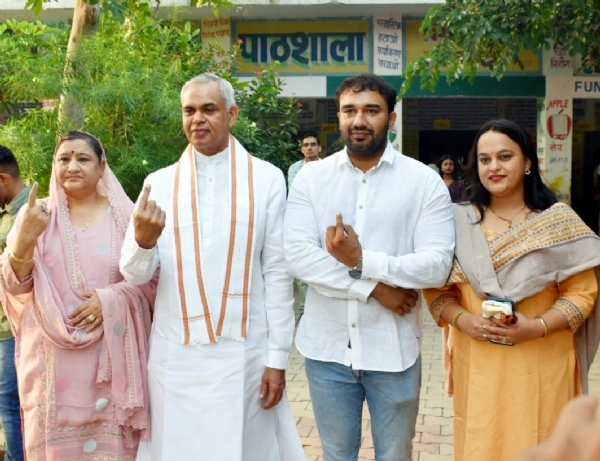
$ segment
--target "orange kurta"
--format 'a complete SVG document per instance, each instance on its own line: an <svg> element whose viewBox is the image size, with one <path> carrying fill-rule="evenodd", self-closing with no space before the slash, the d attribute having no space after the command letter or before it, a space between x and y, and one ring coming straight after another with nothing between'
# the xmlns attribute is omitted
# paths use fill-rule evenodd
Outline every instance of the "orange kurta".
<svg viewBox="0 0 600 461"><path fill-rule="evenodd" d="M506 346L472 340L466 333L453 329L450 338L450 357L453 376L454 400L455 460L460 461L508 461L521 450L537 444L549 436L558 418L560 411L567 401L581 392L575 337L571 330L554 333L546 337L513 346ZM559 296L576 304L586 318L591 313L598 290L595 272L591 268L558 284L553 284L537 295L525 299L516 306L517 311L531 318L541 315L553 306ZM423 290L429 305L441 295L452 292L464 308L475 314L481 314L481 300L468 283L457 283L448 288L436 290Z"/></svg>

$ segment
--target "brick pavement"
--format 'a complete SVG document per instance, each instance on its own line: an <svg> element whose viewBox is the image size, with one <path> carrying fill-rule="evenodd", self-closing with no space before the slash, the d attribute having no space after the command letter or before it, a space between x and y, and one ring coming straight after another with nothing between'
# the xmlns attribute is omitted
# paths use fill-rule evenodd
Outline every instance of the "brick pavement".
<svg viewBox="0 0 600 461"><path fill-rule="evenodd" d="M422 360L422 385L420 397L420 408L414 442L413 461L453 461L453 410L452 399L446 395L443 386L443 374L441 360L440 331L435 325L428 312L424 312L424 330ZM321 449L309 395L307 380L304 371L304 360L294 347L290 359L287 375L287 390L292 410L297 420L297 426L308 461L323 461ZM362 448L359 453L358 461L373 461L375 456L370 431L370 419L366 405L363 416ZM590 372L590 394L600 395L600 357L597 357Z"/></svg>
<svg viewBox="0 0 600 461"><path fill-rule="evenodd" d="M422 385L420 397L420 410L417 422L414 444L413 461L453 461L453 450L452 399L446 395L443 389L443 377L440 348L440 332L427 312L424 312L424 330L422 360ZM297 427L308 461L322 461L320 440L317 431L310 400L307 381L304 371L304 359L293 347L287 371L287 392L293 412L297 420ZM358 461L374 461L373 443L370 432L370 420L367 407L365 406L362 426L363 430L362 445ZM590 394L600 395L600 352L590 371ZM4 445L4 435L0 429L0 446Z"/></svg>

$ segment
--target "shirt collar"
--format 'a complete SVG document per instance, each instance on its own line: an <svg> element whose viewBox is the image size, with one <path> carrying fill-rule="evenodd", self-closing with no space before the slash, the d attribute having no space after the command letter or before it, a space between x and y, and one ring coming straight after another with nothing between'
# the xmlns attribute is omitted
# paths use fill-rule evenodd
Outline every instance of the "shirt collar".
<svg viewBox="0 0 600 461"><path fill-rule="evenodd" d="M196 166L204 165L217 164L228 159L229 151L229 146L222 151L212 155L208 156L199 152L194 148Z"/></svg>
<svg viewBox="0 0 600 461"><path fill-rule="evenodd" d="M383 161L393 166L396 152L391 143L388 141L385 149L377 164L374 168L376 169L380 167ZM338 166L345 164L349 164L350 166L354 167L349 157L347 151L346 146L340 153L338 160Z"/></svg>

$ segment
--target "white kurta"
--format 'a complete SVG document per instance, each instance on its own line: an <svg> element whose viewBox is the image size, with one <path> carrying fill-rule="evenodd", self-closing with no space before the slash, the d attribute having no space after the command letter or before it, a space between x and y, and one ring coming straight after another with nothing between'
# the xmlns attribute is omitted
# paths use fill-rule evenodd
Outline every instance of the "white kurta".
<svg viewBox="0 0 600 461"><path fill-rule="evenodd" d="M122 249L121 270L126 279L133 283L142 283L149 279L160 264L160 274L151 337L148 369L151 409L152 437L140 445L137 461L293 461L305 459L286 396L273 410L262 410L259 394L264 366L285 369L294 329L292 280L286 273L283 254L282 225L285 203L285 184L283 176L277 168L254 157L254 180L256 191L256 244L253 261L248 336L243 342L219 338L217 344L183 346L181 311L177 296L177 281L173 255L175 245L166 228L153 251L137 247L131 223ZM214 319L218 319L227 257L231 210L228 180L228 150L210 157L196 153L200 228L204 283ZM164 209L169 209L172 197L175 169L173 165L150 175L145 182L151 185L150 198ZM191 242L182 242L183 251L188 251L194 247Z"/></svg>

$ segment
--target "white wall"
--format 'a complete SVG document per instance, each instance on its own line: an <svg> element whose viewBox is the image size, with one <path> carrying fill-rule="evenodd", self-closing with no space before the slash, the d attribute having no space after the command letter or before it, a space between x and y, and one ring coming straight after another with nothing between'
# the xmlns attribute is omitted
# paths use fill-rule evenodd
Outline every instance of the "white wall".
<svg viewBox="0 0 600 461"><path fill-rule="evenodd" d="M386 14L392 11L401 11L406 16L424 16L432 5L438 3L443 3L443 0L233 0L234 6L230 9L220 9L222 15L238 19L303 18L322 18L363 17L378 14ZM179 16L183 19L200 18L213 16L211 7L193 8L189 7L189 0L161 0L161 15L166 16L170 15L176 7ZM71 19L74 0L60 0L44 3L44 10L39 19L48 22ZM30 20L34 19L33 11L23 9L27 0L0 0L0 22L7 19Z"/></svg>

